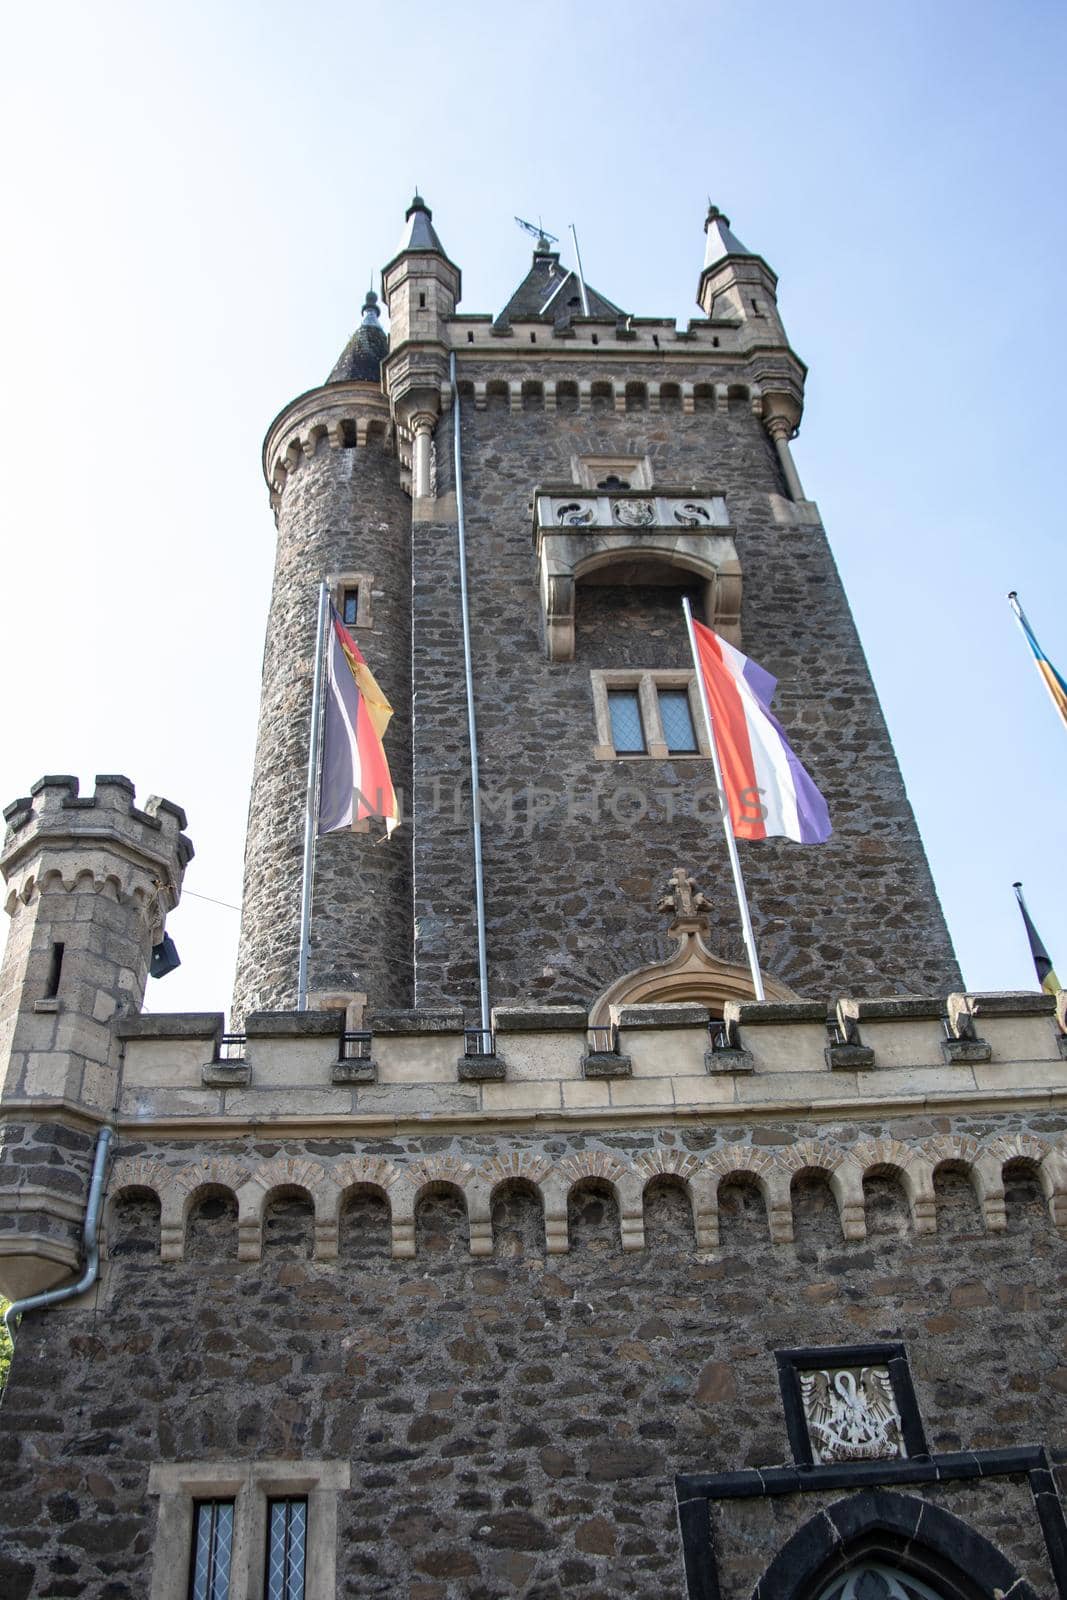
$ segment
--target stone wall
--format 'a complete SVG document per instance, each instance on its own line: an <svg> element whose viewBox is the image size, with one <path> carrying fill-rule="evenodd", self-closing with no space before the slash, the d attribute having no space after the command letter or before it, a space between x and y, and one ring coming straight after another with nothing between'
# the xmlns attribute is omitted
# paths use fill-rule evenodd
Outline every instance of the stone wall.
<svg viewBox="0 0 1067 1600"><path fill-rule="evenodd" d="M372 1185L354 1184L340 1212L336 1260L314 1259L313 1204L300 1186L299 1163L351 1159L351 1140L189 1146L141 1144L127 1134L110 1185L104 1278L94 1302L25 1318L0 1419L0 1523L11 1532L0 1565L0 1587L10 1600L88 1594L119 1600L147 1595L156 1512L146 1481L155 1461L350 1460L352 1489L340 1497L337 1594L446 1600L520 1594L541 1599L683 1595L673 1475L781 1462L789 1457L773 1353L778 1347L904 1340L930 1445L936 1452L1042 1442L1063 1455L1065 1250L1027 1156L1005 1160L1005 1227L990 1231L972 1184L949 1153L934 1172L937 1233L919 1233L896 1173L868 1171L865 1240L848 1240L825 1172L796 1170L791 1187L795 1243L772 1244L759 1186L726 1176L719 1191L720 1248L698 1250L689 1198L669 1170L649 1179L643 1202L644 1249L625 1249L616 1193L589 1161L567 1192L568 1253L547 1256L540 1202L522 1174L497 1182L491 1202L491 1257L472 1259L461 1193L442 1176L451 1141L425 1137L385 1139L358 1149L366 1161L425 1164L409 1259L390 1259L388 1204ZM260 1260L241 1260L236 1202L218 1183L190 1196L182 1262L163 1263L151 1176L200 1160L290 1167L262 1203ZM927 1116L857 1127L856 1140L886 1135L963 1153L991 1137L1059 1141L1062 1115L957 1121ZM806 1507L781 1503L720 1527L725 1600L741 1600ZM968 1490L960 1512L1010 1556L1043 1596L1053 1592L1033 1532L1010 1514L1010 1485L990 1499ZM596 1154L631 1161L660 1147L699 1157L731 1136L697 1128L673 1140L648 1132L542 1140L543 1153L558 1163ZM835 1128L766 1122L744 1132L746 1142L772 1154ZM491 1162L498 1145L487 1134L462 1146L471 1162Z"/></svg>
<svg viewBox="0 0 1067 1600"><path fill-rule="evenodd" d="M710 483L725 494L744 574L743 649L779 677L778 713L828 799L836 833L827 845L808 849L778 839L740 847L765 970L802 995L843 988L885 992L950 987L957 969L921 844L839 579L821 525L774 519L784 506L778 458L748 398L685 412L617 411L596 400L584 411L544 411L536 394L511 411L505 395L489 392L484 410L463 400L462 435L475 685L481 748L490 983L493 1000L589 1001L613 979L665 953L654 903L672 868L684 863L714 900L711 948L732 961L744 958L719 826L692 815L693 764L679 760L596 761L590 669L607 666L687 666L687 647L675 590L646 591L648 606L626 605L616 624L611 589L579 590L577 658L550 664L543 647L529 504L538 483L570 480L572 455L649 455L657 484ZM472 1003L476 994L468 774L454 527L427 523L414 528L414 687L416 991L419 1004ZM535 361L489 362L472 354L460 363L461 387L537 378ZM618 374L601 361L555 359L553 376L578 383ZM707 365L683 372L641 355L642 379L707 379ZM437 429L438 463L451 451L451 422Z"/></svg>
<svg viewBox="0 0 1067 1600"><path fill-rule="evenodd" d="M265 644L259 725L246 846L243 915L234 1003L235 1020L252 1011L295 1005L309 731L318 584L327 574L364 573L372 575L371 626L352 631L396 713L384 738L395 787L407 797L410 790L410 503L400 487L397 463L380 436L356 447L333 447L323 431L311 440L280 500L274 584ZM336 832L317 841L308 987L313 991L356 991L372 996L376 1005L406 1005L411 999L411 829L406 825L385 842L373 833Z"/></svg>

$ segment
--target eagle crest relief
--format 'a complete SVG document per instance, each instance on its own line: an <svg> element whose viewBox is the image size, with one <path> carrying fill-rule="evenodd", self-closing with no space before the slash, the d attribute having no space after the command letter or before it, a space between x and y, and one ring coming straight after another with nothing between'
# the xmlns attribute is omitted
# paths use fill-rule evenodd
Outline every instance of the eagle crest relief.
<svg viewBox="0 0 1067 1600"><path fill-rule="evenodd" d="M888 1369L883 1367L863 1367L853 1369L802 1371L798 1375L814 1461L818 1464L868 1459L901 1457L905 1455L900 1419Z"/></svg>

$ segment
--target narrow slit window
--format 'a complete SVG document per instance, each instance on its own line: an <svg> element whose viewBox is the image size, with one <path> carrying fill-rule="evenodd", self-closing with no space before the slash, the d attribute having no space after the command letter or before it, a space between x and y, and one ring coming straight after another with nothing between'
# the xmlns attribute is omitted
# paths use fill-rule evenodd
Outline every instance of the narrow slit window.
<svg viewBox="0 0 1067 1600"><path fill-rule="evenodd" d="M303 1499L279 1499L268 1502L268 1525L265 1600L304 1600L305 1580L307 1524L307 1501Z"/></svg>
<svg viewBox="0 0 1067 1600"><path fill-rule="evenodd" d="M189 1600L228 1600L233 1543L235 1503L231 1500L198 1501L194 1507L194 1520L192 1566Z"/></svg>
<svg viewBox="0 0 1067 1600"><path fill-rule="evenodd" d="M698 750L688 691L684 688L668 688L658 690L660 713L664 736L670 754L695 754Z"/></svg>
<svg viewBox="0 0 1067 1600"><path fill-rule="evenodd" d="M612 740L616 754L645 754L646 747L637 688L611 691L607 696L611 721Z"/></svg>
<svg viewBox="0 0 1067 1600"><path fill-rule="evenodd" d="M359 587L346 587L343 592L342 601L342 619L346 627L357 626L359 600Z"/></svg>
<svg viewBox="0 0 1067 1600"><path fill-rule="evenodd" d="M45 999L53 999L58 996L65 948L63 942L56 942L52 944Z"/></svg>
<svg viewBox="0 0 1067 1600"><path fill-rule="evenodd" d="M425 293L419 293L419 308L426 308L426 297Z"/></svg>

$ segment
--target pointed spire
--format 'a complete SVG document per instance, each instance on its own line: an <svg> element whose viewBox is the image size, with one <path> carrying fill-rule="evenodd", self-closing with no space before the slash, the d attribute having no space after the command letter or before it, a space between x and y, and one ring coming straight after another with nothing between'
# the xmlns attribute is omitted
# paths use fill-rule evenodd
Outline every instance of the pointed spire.
<svg viewBox="0 0 1067 1600"><path fill-rule="evenodd" d="M379 383L382 361L388 350L388 338L379 321L379 300L372 286L365 296L360 325L346 346L326 383L359 381Z"/></svg>
<svg viewBox="0 0 1067 1600"><path fill-rule="evenodd" d="M423 198L416 191L405 215L405 226L396 252L397 256L409 251L431 251L446 257L446 253L432 224L432 213Z"/></svg>
<svg viewBox="0 0 1067 1600"><path fill-rule="evenodd" d="M709 198L707 216L705 221L706 245L704 264L705 269L727 256L737 255L748 256L752 254L737 238L730 229L730 220Z"/></svg>

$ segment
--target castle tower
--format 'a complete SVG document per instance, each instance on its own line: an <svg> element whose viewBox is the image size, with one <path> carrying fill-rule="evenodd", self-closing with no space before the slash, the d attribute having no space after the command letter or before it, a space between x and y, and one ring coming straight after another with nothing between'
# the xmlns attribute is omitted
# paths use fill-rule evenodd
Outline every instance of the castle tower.
<svg viewBox="0 0 1067 1600"><path fill-rule="evenodd" d="M277 525L275 575L266 636L258 736L246 844L243 912L234 1005L236 1015L295 1007L306 780L319 583L326 579L334 602L366 655L395 712L386 740L395 787L403 798L410 785L410 513L405 472L398 468L392 418L381 384L381 365L388 346L372 291L365 301L362 323L324 384L298 397L271 423L262 458ZM365 834L335 833L318 840L315 859L309 980L312 1007L371 993L379 1006L409 1004L411 983L411 830L402 827L386 842Z"/></svg>
<svg viewBox="0 0 1067 1600"><path fill-rule="evenodd" d="M119 1049L111 1019L141 1010L152 947L160 938L167 912L177 905L192 846L184 833L185 813L168 801L152 796L143 811L134 806L134 786L123 776L98 776L93 796L81 797L74 777L49 776L4 810L8 831L0 857L10 924L0 977L0 1094L7 1107L0 1160L0 1244L5 1290L10 1297L39 1293L67 1277L77 1263L83 1196L94 1143L93 1125L111 1119L118 1099Z"/></svg>
<svg viewBox="0 0 1067 1600"><path fill-rule="evenodd" d="M749 991L680 612L681 597L780 679L778 709L830 804L835 836L817 851L774 840L742 850L769 992L784 998L832 989L947 987L959 977L924 854L816 505L805 498L789 446L801 419L805 368L790 346L777 308L777 277L711 206L697 297L705 317L679 330L671 321L633 316L568 269L540 238L528 273L497 317L456 313L461 281L418 194L382 280L391 320L387 347L373 306L328 383L293 402L270 428L264 458L279 527L248 838L237 1013L293 1004L316 584L326 574L337 596L356 588L355 633L397 711L386 749L408 801L406 823L387 844L339 834L318 841L309 968L313 1005L366 995L373 1010L475 1003L476 977L471 809L456 488L462 470L474 697L481 751L488 960L491 998L593 1003L598 1015L633 993L652 993L669 948L654 906L678 863L697 864L715 892L705 999L717 1007ZM462 423L456 462L450 374L454 363Z"/></svg>
<svg viewBox="0 0 1067 1600"><path fill-rule="evenodd" d="M818 850L773 840L741 847L763 964L779 997L832 990L952 985L958 972L913 817L815 503L805 499L788 446L801 417L805 368L789 345L777 309L775 275L711 209L697 294L706 317L679 330L672 321L629 315L538 241L528 273L498 316L453 314L439 332L457 361L475 705L480 733L490 988L493 999L599 1004L646 990L670 949L655 913L656 897L677 863L698 864L702 884L713 891L710 942L718 967L699 996L713 1003L749 991L719 820L710 796L679 599L688 592L698 613L779 677L778 711L829 800L835 836ZM454 503L441 489L456 476L451 419L435 429L438 499L422 501L413 534L413 589L415 990L418 1005L474 1001L472 861Z"/></svg>

